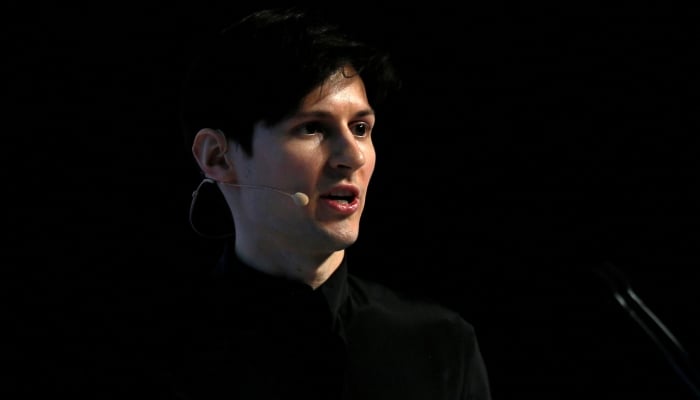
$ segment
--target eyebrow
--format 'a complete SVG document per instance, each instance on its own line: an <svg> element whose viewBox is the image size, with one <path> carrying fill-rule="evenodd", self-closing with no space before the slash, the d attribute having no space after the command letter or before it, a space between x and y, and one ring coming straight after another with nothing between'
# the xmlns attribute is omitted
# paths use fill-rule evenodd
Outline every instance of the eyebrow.
<svg viewBox="0 0 700 400"><path fill-rule="evenodd" d="M317 118L329 118L333 116L332 112L322 111L312 111L308 112L301 112L297 113L292 116L293 119L298 119L314 117ZM355 117L360 117L371 116L375 115L374 109L364 109L354 114Z"/></svg>

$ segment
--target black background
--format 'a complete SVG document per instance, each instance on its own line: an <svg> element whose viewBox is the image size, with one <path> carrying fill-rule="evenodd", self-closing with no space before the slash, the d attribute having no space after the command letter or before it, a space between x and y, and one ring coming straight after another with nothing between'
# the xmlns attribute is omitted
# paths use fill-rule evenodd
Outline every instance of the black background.
<svg viewBox="0 0 700 400"><path fill-rule="evenodd" d="M700 323L697 188L700 175L698 168L697 14L691 9L635 4L522 4L390 6L349 4L331 7L347 26L376 39L392 51L405 79L404 91L380 119L376 134L378 164L358 243L349 251L354 272L401 289L437 299L460 312L475 325L491 375L494 398L639 398L691 399L691 394L649 338L616 303L611 292L592 271L607 261L625 272L633 288L694 356L700 352ZM8 98L5 140L9 227L6 257L8 291L21 338L35 334L47 325L43 318L63 309L91 303L95 313L128 282L171 279L204 267L216 245L191 231L186 213L199 176L181 139L177 113L178 86L195 38L210 27L233 20L254 8L239 4L181 2L178 6L143 2L136 5L9 5Z"/></svg>

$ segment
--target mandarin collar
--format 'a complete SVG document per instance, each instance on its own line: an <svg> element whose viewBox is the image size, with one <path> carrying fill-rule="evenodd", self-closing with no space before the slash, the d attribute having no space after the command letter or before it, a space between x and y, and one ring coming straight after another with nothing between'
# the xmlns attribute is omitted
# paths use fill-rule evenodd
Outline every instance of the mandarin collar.
<svg viewBox="0 0 700 400"><path fill-rule="evenodd" d="M245 288L247 293L278 298L282 301L292 301L296 298L306 298L323 297L333 320L337 318L342 306L346 301L348 296L347 279L347 255L343 259L340 265L328 279L315 290L305 283L286 278L269 275L255 269L241 260L235 253L233 243L226 242L222 254L217 263L214 272L215 277L221 278L240 289Z"/></svg>

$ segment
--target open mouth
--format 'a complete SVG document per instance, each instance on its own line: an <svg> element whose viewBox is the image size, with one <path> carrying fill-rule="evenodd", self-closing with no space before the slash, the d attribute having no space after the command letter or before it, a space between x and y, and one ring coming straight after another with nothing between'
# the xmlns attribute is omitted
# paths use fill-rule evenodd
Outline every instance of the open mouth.
<svg viewBox="0 0 700 400"><path fill-rule="evenodd" d="M327 193L323 194L321 197L325 199L339 203L348 204L355 203L358 199L358 190L350 185L341 185L334 188Z"/></svg>
<svg viewBox="0 0 700 400"><path fill-rule="evenodd" d="M342 202L350 203L357 197L354 195L325 195L327 196L322 196L322 197L330 200Z"/></svg>

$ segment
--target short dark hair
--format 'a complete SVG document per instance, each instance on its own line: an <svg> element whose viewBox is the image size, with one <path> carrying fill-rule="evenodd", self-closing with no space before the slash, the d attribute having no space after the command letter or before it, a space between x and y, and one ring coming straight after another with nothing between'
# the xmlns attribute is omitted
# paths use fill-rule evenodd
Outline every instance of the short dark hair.
<svg viewBox="0 0 700 400"><path fill-rule="evenodd" d="M185 135L185 143L189 146L198 130L202 128L221 129L228 139L236 141L247 153L252 154L251 146L253 127L259 120L271 126L296 111L302 98L340 68L349 64L359 73L365 84L370 105L379 108L389 93L400 88L401 84L388 53L364 41L357 40L341 29L339 24L330 22L318 11L307 10L297 7L267 9L252 13L234 24L216 32L204 45L187 72L181 94L181 119Z"/></svg>

